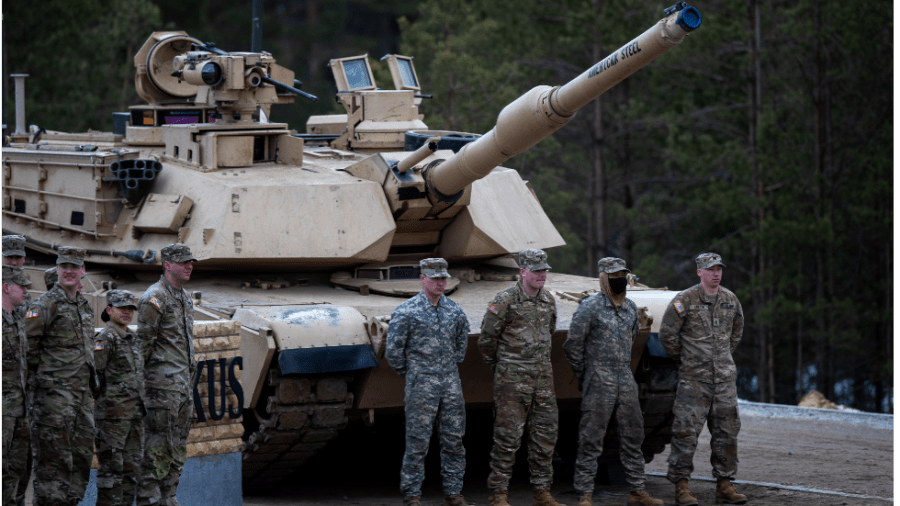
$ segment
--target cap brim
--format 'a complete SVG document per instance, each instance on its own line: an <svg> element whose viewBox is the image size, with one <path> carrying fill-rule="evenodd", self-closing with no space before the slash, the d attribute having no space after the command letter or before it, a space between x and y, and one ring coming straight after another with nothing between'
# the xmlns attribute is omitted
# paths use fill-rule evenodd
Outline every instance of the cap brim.
<svg viewBox="0 0 900 506"><path fill-rule="evenodd" d="M5 250L2 252L2 256L9 257L17 256L20 257L25 257L26 255L25 251L23 250Z"/></svg>
<svg viewBox="0 0 900 506"><path fill-rule="evenodd" d="M67 263L72 264L78 266L83 266L84 264L84 260L62 259L58 258L56 264L59 265Z"/></svg>

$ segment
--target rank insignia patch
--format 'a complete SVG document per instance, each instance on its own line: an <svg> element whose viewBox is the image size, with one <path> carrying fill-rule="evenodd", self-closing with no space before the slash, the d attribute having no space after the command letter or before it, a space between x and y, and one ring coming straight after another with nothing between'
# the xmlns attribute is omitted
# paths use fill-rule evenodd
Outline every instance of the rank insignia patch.
<svg viewBox="0 0 900 506"><path fill-rule="evenodd" d="M94 351L102 351L104 348L104 343L101 341L96 341L94 347Z"/></svg>
<svg viewBox="0 0 900 506"><path fill-rule="evenodd" d="M499 309L493 304L490 304L488 308L488 310L494 314L498 314L499 313Z"/></svg>
<svg viewBox="0 0 900 506"><path fill-rule="evenodd" d="M152 304L159 310L161 309L162 303L159 299L155 297L151 297L150 302Z"/></svg>
<svg viewBox="0 0 900 506"><path fill-rule="evenodd" d="M38 309L31 309L26 312L26 318L35 318L39 316L39 312Z"/></svg>
<svg viewBox="0 0 900 506"><path fill-rule="evenodd" d="M684 306L682 305L681 301L674 301L673 304L674 308L675 308L677 313L680 314L684 312L685 310Z"/></svg>

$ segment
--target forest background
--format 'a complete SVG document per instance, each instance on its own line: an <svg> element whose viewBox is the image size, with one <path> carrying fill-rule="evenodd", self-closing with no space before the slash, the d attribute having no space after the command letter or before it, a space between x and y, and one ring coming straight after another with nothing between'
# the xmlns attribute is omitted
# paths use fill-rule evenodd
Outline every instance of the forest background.
<svg viewBox="0 0 900 506"><path fill-rule="evenodd" d="M739 368L739 396L748 400L792 404L813 388L837 402L868 411L893 412L893 4L885 1L856 3L839 0L709 0L696 4L703 17L702 26L677 47L586 106L566 128L504 164L528 179L568 245L549 251L554 271L595 275L597 258L621 256L645 284L681 290L698 283L693 257L704 251L720 252L726 264L723 283L740 297L745 315L744 339L734 355ZM537 84L564 84L656 23L667 4L645 0L263 0L262 47L304 81L303 89L323 98L315 103L302 100L273 110L273 118L303 132L309 114L344 113L332 99L335 88L326 64L332 58L368 54L380 87L392 89L390 77L379 57L393 52L413 56L424 93L435 96L420 108L430 128L487 133L503 106ZM27 73L27 121L56 131L111 130L111 113L141 102L135 93L133 56L152 31L178 29L231 52L251 49L251 0L46 0L40 4L3 2L3 123L14 125L12 73Z"/></svg>

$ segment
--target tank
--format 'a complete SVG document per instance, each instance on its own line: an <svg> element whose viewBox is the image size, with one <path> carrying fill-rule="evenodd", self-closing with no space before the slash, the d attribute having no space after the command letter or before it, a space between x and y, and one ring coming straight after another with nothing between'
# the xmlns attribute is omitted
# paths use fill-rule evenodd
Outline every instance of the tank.
<svg viewBox="0 0 900 506"><path fill-rule="evenodd" d="M187 288L193 292L197 320L236 320L241 327L244 487L268 486L297 470L353 419L374 425L381 415L403 411L403 382L384 359L386 331L392 309L419 290L419 259L443 256L450 264L449 296L464 308L473 332L460 373L468 409L492 406L492 377L475 344L488 301L518 278L515 254L526 247L550 250L564 243L528 182L502 164L566 125L584 105L682 41L701 22L698 10L680 3L642 34L562 87L538 86L503 108L493 129L485 135L429 130L419 112L423 96L411 57L385 55L396 89L377 89L366 55L330 60L344 114L310 117L303 133L269 119L271 105L316 98L299 90L292 71L277 64L271 53L225 52L180 32L154 32L135 56L137 91L147 103L116 114L114 132L70 133L24 129L24 109L15 132L4 139L3 234L24 234L29 250L52 255L60 244L86 248L89 274L84 283L98 306L106 290L117 286L140 294L162 273L158 252L169 243L186 243L198 260ZM643 451L648 462L669 443L677 372L658 342L658 321L676 292L646 287L630 276L628 293L641 309L641 332L631 355L646 427ZM577 414L581 397L562 349L571 317L581 300L598 288L597 279L551 272L545 286L557 299L559 317L551 351L560 410ZM614 425L608 435L601 464L619 461Z"/></svg>

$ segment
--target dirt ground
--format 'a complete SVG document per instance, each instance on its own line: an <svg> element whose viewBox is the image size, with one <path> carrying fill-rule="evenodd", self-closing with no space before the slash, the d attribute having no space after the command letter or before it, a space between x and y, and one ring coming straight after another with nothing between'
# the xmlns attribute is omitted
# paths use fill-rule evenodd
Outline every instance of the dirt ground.
<svg viewBox="0 0 900 506"><path fill-rule="evenodd" d="M738 475L738 489L750 498L749 504L796 506L883 505L893 501L893 431L831 421L789 419L745 415L739 439L740 465ZM403 451L402 417L384 417L368 428L349 426L345 437L340 437L321 455L316 457L284 486L266 491L264 496L257 491L245 490L244 506L318 505L355 505L374 506L403 504L399 489L399 469ZM490 448L490 418L477 413L470 414L467 421L468 433L465 440L468 464L463 492L470 504L487 506L489 492L486 487L488 452ZM704 430L696 456L692 489L702 505L715 504L715 483L711 481L708 433ZM647 491L670 506L674 504L674 487L664 478L668 449L648 465ZM426 462L426 480L423 489L423 505L439 506L443 498L435 440ZM527 464L521 451L509 493L512 506L527 506L531 501L531 488L527 479ZM571 482L571 467L561 463L557 468L552 492L564 505L573 506L577 501ZM595 491L594 506L625 505L629 487L604 485L601 476ZM766 484L802 487L805 491L779 489ZM836 492L849 495L828 494L811 490Z"/></svg>

